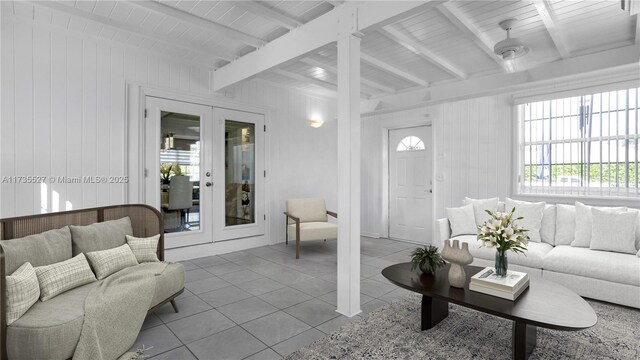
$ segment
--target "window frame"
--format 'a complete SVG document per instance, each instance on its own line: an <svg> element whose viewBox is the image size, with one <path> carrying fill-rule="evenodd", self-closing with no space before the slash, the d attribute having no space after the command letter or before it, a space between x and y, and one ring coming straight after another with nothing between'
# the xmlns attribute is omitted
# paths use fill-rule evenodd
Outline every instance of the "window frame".
<svg viewBox="0 0 640 360"><path fill-rule="evenodd" d="M512 179L512 195L522 198L535 199L546 199L551 198L566 201L573 199L581 201L597 200L606 200L617 203L628 203L637 208L637 202L640 197L640 180L638 176L640 161L640 99L640 86L620 83L615 86L600 87L576 91L534 96L527 98L514 99L512 114L516 124L513 128L512 146L514 150L512 154L512 165L514 169ZM551 179L548 186L535 186L527 185L524 178L526 163L525 158L526 154L525 146L563 144L590 143L598 145L621 140L630 143L634 142L632 147L627 147L626 154L617 152L614 161L619 164L621 159L625 167L633 166L635 162L635 187L591 187L587 185L576 188L572 187L552 186ZM625 134L621 135L617 134L604 136L572 136L562 139L544 138L534 141L525 141L525 118L524 113L525 105L546 101L561 100L577 97L584 97L614 92L615 91L625 91L627 97L625 109L621 110L617 104L615 111L611 106L606 110L599 108L599 114L618 112L623 112L626 118L624 123L627 129ZM629 106L629 91L635 89L636 98L633 107ZM601 168L599 175L601 184L613 184L612 180L607 183L601 180L606 172ZM636 124L636 133L630 133L629 126L634 120ZM553 161L551 156L550 162L549 177L553 176ZM629 154L629 150L635 150L635 161L629 161L634 156ZM561 175L570 178L575 175L570 173ZM609 119L609 127L614 123ZM569 159L572 165L574 159ZM544 168L549 165L541 164ZM630 176L625 175L628 181ZM610 159L607 163L613 163Z"/></svg>

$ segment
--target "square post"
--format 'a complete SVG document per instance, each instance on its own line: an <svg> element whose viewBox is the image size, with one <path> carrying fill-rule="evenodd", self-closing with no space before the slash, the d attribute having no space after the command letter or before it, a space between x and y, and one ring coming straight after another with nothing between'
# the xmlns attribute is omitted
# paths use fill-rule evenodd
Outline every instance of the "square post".
<svg viewBox="0 0 640 360"><path fill-rule="evenodd" d="M337 312L349 317L354 316L361 312L360 307L360 190L361 157L360 82L360 39L349 32L338 39L338 119L337 123L338 133L338 215L337 282Z"/></svg>

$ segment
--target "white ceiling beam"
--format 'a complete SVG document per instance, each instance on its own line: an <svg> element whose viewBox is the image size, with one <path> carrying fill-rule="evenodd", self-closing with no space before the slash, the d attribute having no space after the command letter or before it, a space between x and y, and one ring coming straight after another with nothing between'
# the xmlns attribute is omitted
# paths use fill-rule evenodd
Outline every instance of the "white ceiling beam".
<svg viewBox="0 0 640 360"><path fill-rule="evenodd" d="M335 41L341 36L351 33L356 33L382 22L393 21L406 17L413 10L424 5L426 1L406 1L396 2L387 1L383 2L347 2L296 29L270 42L264 46L234 61L215 71L213 85L215 91L251 77L281 64L287 61L298 58L312 51Z"/></svg>
<svg viewBox="0 0 640 360"><path fill-rule="evenodd" d="M146 0L142 1L130 1L127 3L133 5L150 10L163 15L169 16L204 30L215 33L221 33L228 37L238 40L246 44L257 48L266 44L266 41L257 37L245 33L232 28L209 20L161 3L151 0Z"/></svg>
<svg viewBox="0 0 640 360"><path fill-rule="evenodd" d="M337 85L333 83L325 81L312 77L296 73L281 69L273 69L273 73L298 81L305 83L310 83L320 87L326 88L326 89L337 92ZM366 99L370 98L372 94L361 92L361 98Z"/></svg>
<svg viewBox="0 0 640 360"><path fill-rule="evenodd" d="M202 44L198 44L184 41L184 39L179 39L168 34L160 36L150 31L140 27L136 27L123 22L118 21L78 9L72 6L63 5L62 3L51 1L41 1L33 3L39 6L43 6L53 10L95 22L118 31L125 31L133 33L149 40L156 41L175 48L185 51L198 54L212 60L217 58L222 60L231 61L236 57L235 54L223 54L216 50L211 48L202 49Z"/></svg>
<svg viewBox="0 0 640 360"><path fill-rule="evenodd" d="M406 80L413 83L426 87L430 84L426 81L397 68L385 62L379 60L371 56L361 52L361 60L377 68L390 73Z"/></svg>
<svg viewBox="0 0 640 360"><path fill-rule="evenodd" d="M272 21L276 23L280 26L284 27L290 30L300 26L304 23L297 20L290 16L283 14L260 2L254 1L235 1L234 5L241 7L250 12L256 15Z"/></svg>
<svg viewBox="0 0 640 360"><path fill-rule="evenodd" d="M507 63L493 52L493 45L486 35L475 26L469 19L450 3L444 3L437 6L436 9L471 40L484 52L502 68L508 72L513 72L513 68L509 67Z"/></svg>
<svg viewBox="0 0 640 360"><path fill-rule="evenodd" d="M324 69L324 70L333 74L337 74L337 68L331 65L328 65L320 61L316 60L312 58L304 58L300 60L300 61L310 66L313 66ZM366 86L375 89L380 90L388 94L396 93L396 90L392 88L371 80L361 77L361 83Z"/></svg>
<svg viewBox="0 0 640 360"><path fill-rule="evenodd" d="M423 45L392 25L388 25L378 30L378 31L393 41L406 48L415 54L430 62L449 74L459 79L463 79L467 78L467 74L462 70L440 56L428 49Z"/></svg>
<svg viewBox="0 0 640 360"><path fill-rule="evenodd" d="M340 1L333 1L329 0L331 1L325 1L328 3L335 7L336 7L342 4L344 2Z"/></svg>
<svg viewBox="0 0 640 360"><path fill-rule="evenodd" d="M563 39L559 28L557 19L554 13L551 5L548 0L535 0L534 4L538 13L542 20L557 50L563 59L571 56L569 48L567 44Z"/></svg>

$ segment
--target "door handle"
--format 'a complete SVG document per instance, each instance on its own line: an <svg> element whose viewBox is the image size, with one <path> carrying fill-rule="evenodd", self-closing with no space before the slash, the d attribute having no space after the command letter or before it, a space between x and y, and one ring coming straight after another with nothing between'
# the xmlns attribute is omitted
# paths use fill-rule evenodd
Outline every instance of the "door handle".
<svg viewBox="0 0 640 360"><path fill-rule="evenodd" d="M213 185L212 182L206 182L205 185L207 187L211 187Z"/></svg>

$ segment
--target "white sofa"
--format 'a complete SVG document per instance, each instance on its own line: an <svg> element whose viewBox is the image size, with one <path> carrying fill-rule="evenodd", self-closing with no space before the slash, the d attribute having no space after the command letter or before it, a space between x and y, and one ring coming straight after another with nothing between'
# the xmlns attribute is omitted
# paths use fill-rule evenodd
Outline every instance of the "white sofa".
<svg viewBox="0 0 640 360"><path fill-rule="evenodd" d="M526 272L532 277L553 281L563 285L584 297L640 308L640 258L636 255L614 252L593 250L587 247L576 247L568 245L556 245L555 240L556 227L567 226L563 224L556 224L556 206L547 204L545 208L540 233L542 242L529 242L525 255L508 252L509 269ZM475 235L460 235L452 238L469 244L469 249L474 257L473 265L485 267L494 265L496 249L492 248L482 247ZM445 218L436 220L436 238L433 244L443 249L444 241L451 238L451 229L449 219ZM640 231L636 231L636 251L640 242ZM498 210L504 212L504 203L499 203Z"/></svg>

